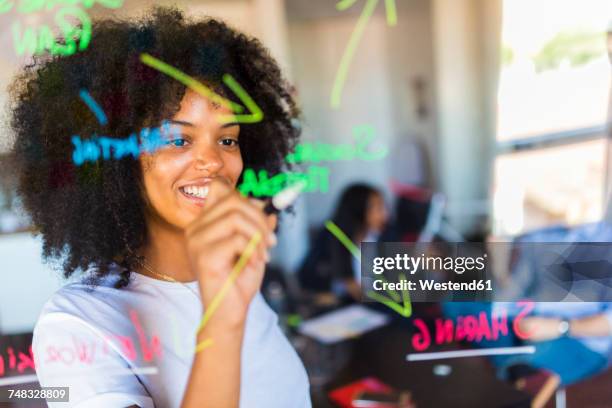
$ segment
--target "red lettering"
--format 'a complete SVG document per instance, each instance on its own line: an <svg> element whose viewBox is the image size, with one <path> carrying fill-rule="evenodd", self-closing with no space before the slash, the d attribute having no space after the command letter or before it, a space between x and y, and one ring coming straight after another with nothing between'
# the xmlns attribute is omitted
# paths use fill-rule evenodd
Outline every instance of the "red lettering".
<svg viewBox="0 0 612 408"><path fill-rule="evenodd" d="M16 366L16 358L13 349L10 347L7 348L7 352L9 355L9 369L13 370Z"/></svg>
<svg viewBox="0 0 612 408"><path fill-rule="evenodd" d="M134 361L137 359L137 355L135 347L133 342L131 338L127 336L116 335L117 338L121 344L123 348L123 350L126 354L126 356L130 361Z"/></svg>
<svg viewBox="0 0 612 408"><path fill-rule="evenodd" d="M60 356L59 353L55 347L51 346L50 346L48 347L47 348L47 355L48 357L45 363L58 361L60 360Z"/></svg>
<svg viewBox="0 0 612 408"><path fill-rule="evenodd" d="M431 337L428 329L426 325L421 318L414 318L413 323L417 329L419 329L420 333L415 333L412 338L412 345L416 351L424 351L430 346L431 342Z"/></svg>
<svg viewBox="0 0 612 408"><path fill-rule="evenodd" d="M458 316L457 319L456 328L455 339L456 341L460 341L466 338L466 334L464 326L464 317L462 316Z"/></svg>
<svg viewBox="0 0 612 408"><path fill-rule="evenodd" d="M436 331L436 344L441 344L445 342L447 343L451 343L453 339L453 331L454 327L452 319L436 319L435 323Z"/></svg>
<svg viewBox="0 0 612 408"><path fill-rule="evenodd" d="M25 370L29 368L35 372L35 368L33 352L31 345L29 348L29 355L27 355L21 352L18 353L19 359L20 361L17 367L18 371L21 373L25 371Z"/></svg>
<svg viewBox="0 0 612 408"><path fill-rule="evenodd" d="M497 340L500 335L508 336L508 321L507 312L503 310L500 317L492 312L490 324L487 312L482 311L477 315L472 315L458 316L453 332L453 320L440 318L435 320L435 344L452 343L454 334L454 341L460 341L464 340L468 341ZM431 343L431 337L428 329L423 320L418 318L413 320L415 327L420 331L412 336L412 345L416 351L422 351L428 348ZM520 320L534 308L534 303L525 301L517 303L525 308L518 315L514 322L514 330L521 339L525 339L526 334L519 331L518 327Z"/></svg>
<svg viewBox="0 0 612 408"><path fill-rule="evenodd" d="M474 340L476 336L476 332L478 331L478 323L477 319L473 316L469 315L464 317L464 329L466 332L467 336L466 336L468 341L472 341Z"/></svg>
<svg viewBox="0 0 612 408"><path fill-rule="evenodd" d="M531 312L535 307L535 303L531 301L520 301L516 303L520 307L524 307L518 314L516 318L514 319L513 324L513 329L515 333L520 339L525 340L533 336L533 332L525 333L520 330L520 323L521 319Z"/></svg>
<svg viewBox="0 0 612 408"><path fill-rule="evenodd" d="M5 365L4 358L0 353L0 376L4 376L5 372Z"/></svg>
<svg viewBox="0 0 612 408"><path fill-rule="evenodd" d="M491 340L491 333L487 316L487 314L483 311L479 313L479 325L477 334L476 339L476 341L480 341L484 338L483 337L487 339L487 340Z"/></svg>
<svg viewBox="0 0 612 408"><path fill-rule="evenodd" d="M93 360L95 354L95 350L96 344L93 342L90 343L90 349L88 352L87 344L79 342L73 335L72 339L76 352L79 361L89 364L91 364Z"/></svg>
<svg viewBox="0 0 612 408"><path fill-rule="evenodd" d="M493 340L497 340L500 332L503 336L508 336L508 327L507 314L505 310L504 310L499 320L497 314L492 314L491 318L492 322L492 334Z"/></svg>
<svg viewBox="0 0 612 408"><path fill-rule="evenodd" d="M142 351L144 360L146 362L152 361L154 358L154 354L157 354L161 359L162 355L162 351L160 342L157 336L152 337L150 347L147 343L147 339L144 331L139 321L136 311L132 310L130 312L130 317L138 334L138 336Z"/></svg>

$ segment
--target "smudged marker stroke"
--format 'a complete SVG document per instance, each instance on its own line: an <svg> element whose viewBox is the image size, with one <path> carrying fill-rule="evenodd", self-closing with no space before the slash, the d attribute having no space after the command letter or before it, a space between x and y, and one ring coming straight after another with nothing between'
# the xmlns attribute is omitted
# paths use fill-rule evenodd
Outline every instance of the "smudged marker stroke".
<svg viewBox="0 0 612 408"><path fill-rule="evenodd" d="M334 109L340 108L342 93L348 74L349 68L354 56L355 52L364 33L368 23L374 12L379 0L367 0L362 12L352 33L343 55L335 77L330 99L331 107ZM387 24L394 27L397 23L397 10L395 0L385 0ZM343 11L349 8L355 4L357 0L342 0L336 4L337 10Z"/></svg>
<svg viewBox="0 0 612 408"><path fill-rule="evenodd" d="M328 230L330 232L345 246L358 261L361 261L361 252L348 236L333 222L333 221L329 220L325 222L325 226Z"/></svg>
<svg viewBox="0 0 612 408"><path fill-rule="evenodd" d="M219 115L219 121L222 123L256 123L261 121L264 117L263 112L250 96L234 78L229 74L224 74L222 79L226 86L233 92L234 92L250 113L235 115L244 111L244 107L217 94L199 81L193 78L176 68L146 53L142 53L140 59L144 64L161 72L169 76L198 93L212 102L231 110L235 114L227 115Z"/></svg>
<svg viewBox="0 0 612 408"><path fill-rule="evenodd" d="M79 93L80 97L89 108L95 115L98 121L102 125L106 125L108 121L106 116L103 110L96 102L86 90L82 89Z"/></svg>
<svg viewBox="0 0 612 408"><path fill-rule="evenodd" d="M250 259L262 238L262 234L258 232L253 235L247 246L234 266L230 274L223 284L221 288L213 298L208 308L207 308L197 331L199 333L214 314L226 295L228 290L235 282L239 275ZM213 338L209 338L199 343L196 347L196 353L201 351L208 347L213 345Z"/></svg>
<svg viewBox="0 0 612 408"><path fill-rule="evenodd" d="M400 297L395 290L390 290L385 285L385 290L391 298L390 299L371 290L366 293L369 298L383 304L396 312L402 316L407 318L412 315L412 308L409 293L407 289L403 289L401 292L401 300ZM329 220L325 222L325 226L349 251L361 263L361 252L348 236L332 221ZM404 274L399 275L400 280L405 280L406 278ZM386 283L388 283L384 276L379 277ZM400 305L400 299L402 303Z"/></svg>

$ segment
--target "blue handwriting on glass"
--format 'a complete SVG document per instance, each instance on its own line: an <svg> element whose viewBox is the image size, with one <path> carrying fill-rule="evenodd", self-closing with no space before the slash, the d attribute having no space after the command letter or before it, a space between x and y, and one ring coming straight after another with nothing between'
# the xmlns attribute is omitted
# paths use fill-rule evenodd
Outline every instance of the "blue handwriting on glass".
<svg viewBox="0 0 612 408"><path fill-rule="evenodd" d="M164 121L161 127L151 129L145 128L140 131L140 137L135 133L126 138L122 139L95 135L89 139L82 139L77 135L72 136L71 140L75 148L73 152L72 158L75 164L79 166L88 161L95 162L101 158L105 160L112 159L120 159L130 156L136 158L142 153L152 153L168 144L172 139L181 137L177 132L176 127L170 125L168 121Z"/></svg>

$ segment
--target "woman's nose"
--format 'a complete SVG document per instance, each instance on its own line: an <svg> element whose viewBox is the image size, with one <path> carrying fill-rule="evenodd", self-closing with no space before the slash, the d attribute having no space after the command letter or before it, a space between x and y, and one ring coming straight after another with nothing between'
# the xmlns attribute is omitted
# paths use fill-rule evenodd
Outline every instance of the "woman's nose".
<svg viewBox="0 0 612 408"><path fill-rule="evenodd" d="M210 173L215 173L219 171L223 166L223 160L220 154L215 147L207 145L202 146L197 146L194 150L194 154L195 166L196 170L208 171Z"/></svg>

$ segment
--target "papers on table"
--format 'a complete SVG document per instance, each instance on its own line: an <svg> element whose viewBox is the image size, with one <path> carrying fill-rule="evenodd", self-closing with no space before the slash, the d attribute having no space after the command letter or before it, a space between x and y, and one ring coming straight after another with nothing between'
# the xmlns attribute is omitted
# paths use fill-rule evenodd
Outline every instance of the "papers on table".
<svg viewBox="0 0 612 408"><path fill-rule="evenodd" d="M372 310L360 305L352 305L340 309L306 321L299 326L298 331L323 343L328 344L359 336L364 333L385 325L390 320L386 315Z"/></svg>

